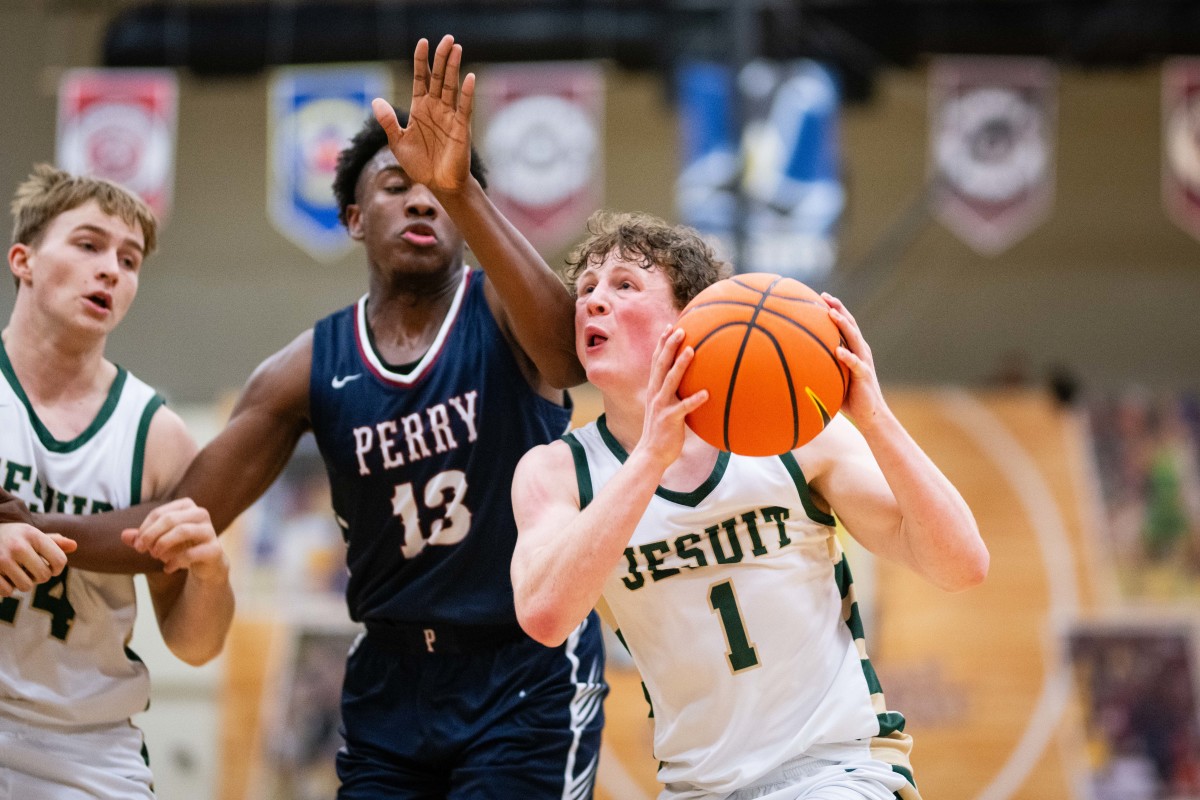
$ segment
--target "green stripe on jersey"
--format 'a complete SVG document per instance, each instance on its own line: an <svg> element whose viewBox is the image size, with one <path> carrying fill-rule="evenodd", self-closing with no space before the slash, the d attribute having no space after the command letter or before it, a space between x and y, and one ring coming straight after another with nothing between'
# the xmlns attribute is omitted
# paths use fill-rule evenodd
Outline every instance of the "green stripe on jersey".
<svg viewBox="0 0 1200 800"><path fill-rule="evenodd" d="M152 419L157 410L165 404L165 399L156 393L147 403L140 419L136 435L131 474L131 505L138 505L141 501L142 487L144 472L144 459L149 427Z"/></svg>

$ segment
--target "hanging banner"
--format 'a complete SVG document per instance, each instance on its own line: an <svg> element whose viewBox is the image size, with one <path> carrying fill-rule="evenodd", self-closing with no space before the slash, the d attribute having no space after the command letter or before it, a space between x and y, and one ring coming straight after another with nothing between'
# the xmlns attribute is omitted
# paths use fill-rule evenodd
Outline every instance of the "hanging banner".
<svg viewBox="0 0 1200 800"><path fill-rule="evenodd" d="M338 155L370 115L370 102L376 97L390 98L392 90L389 72L376 65L331 67L292 67L275 69L270 81L268 119L268 209L273 224L287 238L317 260L329 262L344 256L354 245L338 218L338 208L332 190Z"/></svg>
<svg viewBox="0 0 1200 800"><path fill-rule="evenodd" d="M800 60L783 63L756 61L744 66L735 83L732 68L713 62L684 62L677 73L683 165L677 184L677 203L682 220L715 240L723 254L733 260L739 272L777 272L820 287L836 261L835 227L844 206L844 191L840 181L839 90L831 72L815 61ZM739 111L746 116L739 127Z"/></svg>
<svg viewBox="0 0 1200 800"><path fill-rule="evenodd" d="M1162 98L1163 128L1163 162L1162 175L1163 201L1169 217L1182 229L1200 240L1200 58L1178 58L1165 62L1163 70Z"/></svg>
<svg viewBox="0 0 1200 800"><path fill-rule="evenodd" d="M930 72L930 156L935 216L978 253L991 256L1001 253L1031 232L1049 215L1054 191L1054 159L1056 70L1050 62L1039 59L995 58L948 58L935 61Z"/></svg>
<svg viewBox="0 0 1200 800"><path fill-rule="evenodd" d="M178 99L178 86L175 74L168 70L76 69L65 72L59 85L56 160L58 167L72 173L90 175L110 180L138 194L151 208L162 224L168 216L172 202Z"/></svg>
<svg viewBox="0 0 1200 800"><path fill-rule="evenodd" d="M601 65L583 62L490 66L479 80L477 146L487 169L490 197L507 218L543 253L553 252L581 238L586 218L602 203L604 178L603 143L604 81Z"/></svg>

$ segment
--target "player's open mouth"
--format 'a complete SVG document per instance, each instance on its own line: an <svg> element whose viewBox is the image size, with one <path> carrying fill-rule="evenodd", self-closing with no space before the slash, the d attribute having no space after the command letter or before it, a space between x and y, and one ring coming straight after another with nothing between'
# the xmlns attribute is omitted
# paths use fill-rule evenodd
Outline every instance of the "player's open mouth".
<svg viewBox="0 0 1200 800"><path fill-rule="evenodd" d="M87 300L95 306L106 311L111 310L111 297L105 293L99 293L87 296Z"/></svg>
<svg viewBox="0 0 1200 800"><path fill-rule="evenodd" d="M594 347L607 341L607 337L596 334L587 335L586 342L588 348Z"/></svg>

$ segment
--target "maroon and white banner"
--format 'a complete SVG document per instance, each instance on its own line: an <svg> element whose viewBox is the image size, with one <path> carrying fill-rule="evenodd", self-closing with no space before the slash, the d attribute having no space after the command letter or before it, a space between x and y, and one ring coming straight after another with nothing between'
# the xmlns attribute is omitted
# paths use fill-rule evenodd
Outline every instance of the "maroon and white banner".
<svg viewBox="0 0 1200 800"><path fill-rule="evenodd" d="M59 86L56 162L60 168L76 174L87 174L111 180L136 193L145 200L162 223L169 213L172 201L178 100L178 86L175 74L168 70L78 69L65 72Z"/></svg>
<svg viewBox="0 0 1200 800"><path fill-rule="evenodd" d="M1048 216L1054 194L1054 152L1057 73L1051 62L1040 59L954 57L935 61L930 72L930 153L934 212L939 220L977 252L995 256L1026 236Z"/></svg>
<svg viewBox="0 0 1200 800"><path fill-rule="evenodd" d="M1164 205L1170 217L1180 228L1200 240L1200 58L1176 58L1164 63L1162 89L1163 139L1163 160L1162 181Z"/></svg>
<svg viewBox="0 0 1200 800"><path fill-rule="evenodd" d="M477 137L478 148L488 170L489 196L508 218L542 253L557 250L583 237L583 223L602 201L604 176L603 143L604 76L600 65L581 62L493 66L480 76L478 102L481 136Z"/></svg>

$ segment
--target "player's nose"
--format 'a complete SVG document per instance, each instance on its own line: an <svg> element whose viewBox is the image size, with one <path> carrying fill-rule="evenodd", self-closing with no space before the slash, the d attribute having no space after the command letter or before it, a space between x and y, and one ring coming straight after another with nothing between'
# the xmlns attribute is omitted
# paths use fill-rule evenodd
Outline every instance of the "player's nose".
<svg viewBox="0 0 1200 800"><path fill-rule="evenodd" d="M411 215L426 217L436 216L440 210L440 206L433 194L424 184L415 184L409 190L406 196L406 212Z"/></svg>

